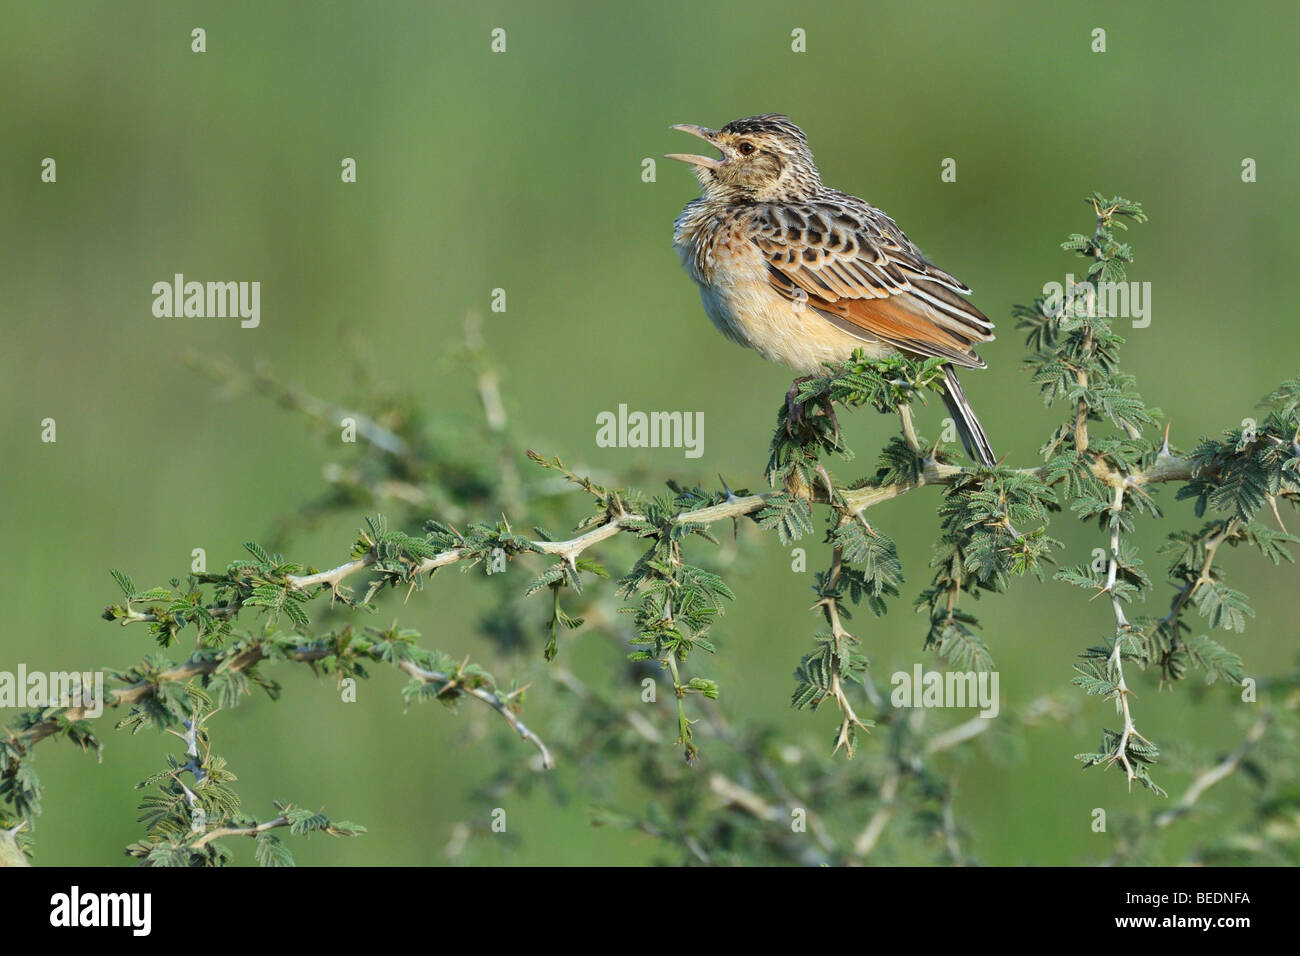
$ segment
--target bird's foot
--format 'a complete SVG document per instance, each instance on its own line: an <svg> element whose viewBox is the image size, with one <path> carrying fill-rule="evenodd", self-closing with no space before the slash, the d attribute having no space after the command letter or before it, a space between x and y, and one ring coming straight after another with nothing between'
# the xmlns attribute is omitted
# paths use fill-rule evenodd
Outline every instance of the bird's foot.
<svg viewBox="0 0 1300 956"><path fill-rule="evenodd" d="M794 437L795 432L802 426L804 417L802 404L797 401L799 386L804 383L811 380L813 376L805 376L795 379L786 395L786 413L785 430L788 437Z"/></svg>
<svg viewBox="0 0 1300 956"><path fill-rule="evenodd" d="M799 386L817 377L809 375L795 379L787 393L785 430L788 437L794 438L798 432L803 429L807 416L804 403L798 402ZM838 423L832 403L828 397L823 397L819 403L819 412L828 417L833 429L833 442L839 445L840 433Z"/></svg>

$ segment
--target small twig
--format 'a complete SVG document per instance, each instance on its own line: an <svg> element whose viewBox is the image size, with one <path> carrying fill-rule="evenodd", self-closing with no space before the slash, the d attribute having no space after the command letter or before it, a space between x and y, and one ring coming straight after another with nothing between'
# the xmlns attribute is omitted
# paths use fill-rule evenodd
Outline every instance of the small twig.
<svg viewBox="0 0 1300 956"><path fill-rule="evenodd" d="M924 459L925 455L921 448L916 434L910 406L906 404L900 404L896 406L901 421L904 438L907 445L918 459Z"/></svg>
<svg viewBox="0 0 1300 956"><path fill-rule="evenodd" d="M892 764L880 789L881 805L872 816L866 827L853 843L853 855L858 858L864 858L872 852L894 814L895 802L901 781L901 772L896 764Z"/></svg>
<svg viewBox="0 0 1300 956"><path fill-rule="evenodd" d="M1129 625L1115 589L1118 572L1120 548L1120 516L1124 502L1124 487L1118 484L1114 490L1110 526L1110 551L1105 591L1110 594L1112 607L1116 622L1115 638L1109 661L1116 674L1116 698L1117 710L1123 715L1123 729L1111 761L1118 760L1124 767L1129 788L1136 776L1127 752L1128 744L1134 737L1145 740L1135 727L1129 703L1130 692L1125 680L1122 659L1122 647Z"/></svg>
<svg viewBox="0 0 1300 956"><path fill-rule="evenodd" d="M954 726L930 738L923 750L926 757L946 751L979 735L992 728L994 721L983 717L976 717Z"/></svg>
<svg viewBox="0 0 1300 956"><path fill-rule="evenodd" d="M292 825L290 819L283 814L263 823L252 826L242 827L230 827L216 828L209 831L189 845L191 849L197 850L218 839L234 836L242 836L255 837L269 830Z"/></svg>
<svg viewBox="0 0 1300 956"><path fill-rule="evenodd" d="M104 705L114 707L134 704L155 694L163 683L180 683L221 670L225 673L237 673L246 670L266 658L267 654L261 647L256 645L231 658L194 658L182 664L163 671L150 680L144 680L110 692ZM554 765L553 758L543 742L509 708L507 701L483 689L468 687L458 683L457 688L494 708L521 737L534 745L541 753L544 768L551 769ZM57 715L10 737L12 742L25 749L58 732L65 722L74 722L89 716L85 707L69 707L59 711ZM423 669L408 661L397 662L399 668L420 680L450 684L454 679L449 675ZM333 648L299 649L287 656L295 662L309 663L335 654Z"/></svg>
<svg viewBox="0 0 1300 956"><path fill-rule="evenodd" d="M1076 450L1081 454L1087 451L1089 446L1088 424L1089 408L1084 396L1080 396L1077 402L1074 432L1074 442ZM1088 327L1084 329L1082 349L1085 354L1090 354L1092 349L1092 329ZM1087 371L1079 367L1075 372L1077 384L1083 389L1087 389L1089 382Z"/></svg>
<svg viewBox="0 0 1300 956"><path fill-rule="evenodd" d="M1190 811L1205 792L1235 772L1247 754L1259 743L1274 715L1271 710L1265 710L1249 727L1241 744L1230 754L1220 762L1196 777L1177 803L1157 816L1154 823L1157 828L1165 828Z"/></svg>
<svg viewBox="0 0 1300 956"><path fill-rule="evenodd" d="M553 769L555 764L552 756L543 741L511 710L507 701L498 695L484 689L469 686L445 674L424 669L409 661L401 661L396 664L400 670L427 683L443 683L447 689L453 687L460 692L465 693L489 705L524 739L536 747L541 755L543 769Z"/></svg>

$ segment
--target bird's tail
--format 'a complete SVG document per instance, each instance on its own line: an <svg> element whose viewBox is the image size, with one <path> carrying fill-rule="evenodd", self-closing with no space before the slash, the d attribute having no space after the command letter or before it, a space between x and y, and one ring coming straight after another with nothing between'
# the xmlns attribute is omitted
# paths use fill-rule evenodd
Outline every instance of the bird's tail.
<svg viewBox="0 0 1300 956"><path fill-rule="evenodd" d="M996 462L996 458L986 435L961 387L953 367L949 364L945 369L946 386L943 397L948 409L952 415L961 441L968 455L986 466L993 466Z"/></svg>

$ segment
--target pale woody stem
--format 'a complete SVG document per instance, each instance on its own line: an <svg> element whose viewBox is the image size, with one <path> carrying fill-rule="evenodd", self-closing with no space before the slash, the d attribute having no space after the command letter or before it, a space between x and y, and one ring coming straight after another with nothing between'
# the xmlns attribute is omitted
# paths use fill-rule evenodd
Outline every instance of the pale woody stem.
<svg viewBox="0 0 1300 956"><path fill-rule="evenodd" d="M1134 724L1129 703L1130 692L1126 684L1122 663L1122 648L1128 623L1115 588L1119 566L1120 536L1119 517L1124 503L1124 489L1122 485L1116 485L1111 512L1110 551L1106 588L1111 597L1112 608L1116 621L1116 633L1110 660L1116 674L1116 696L1117 710L1122 714L1124 723L1120 740L1116 748L1114 759L1118 759L1124 767L1130 787L1136 776L1127 753L1128 746L1133 737L1141 737Z"/></svg>

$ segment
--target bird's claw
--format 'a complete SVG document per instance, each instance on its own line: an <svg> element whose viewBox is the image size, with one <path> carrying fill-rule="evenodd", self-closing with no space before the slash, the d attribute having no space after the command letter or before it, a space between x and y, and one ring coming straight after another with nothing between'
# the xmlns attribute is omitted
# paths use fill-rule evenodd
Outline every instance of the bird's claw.
<svg viewBox="0 0 1300 956"><path fill-rule="evenodd" d="M802 377L794 380L786 396L786 411L785 430L787 437L794 438L797 431L802 428L804 417L802 404L797 401L800 384L810 380L810 377Z"/></svg>
<svg viewBox="0 0 1300 956"><path fill-rule="evenodd" d="M804 403L798 402L799 385L812 380L815 376L807 376L795 380L786 395L786 411L785 430L787 437L794 438L803 429L806 418ZM832 426L834 444L838 446L840 437L838 422L831 400L823 395L819 403L819 409L829 420Z"/></svg>

